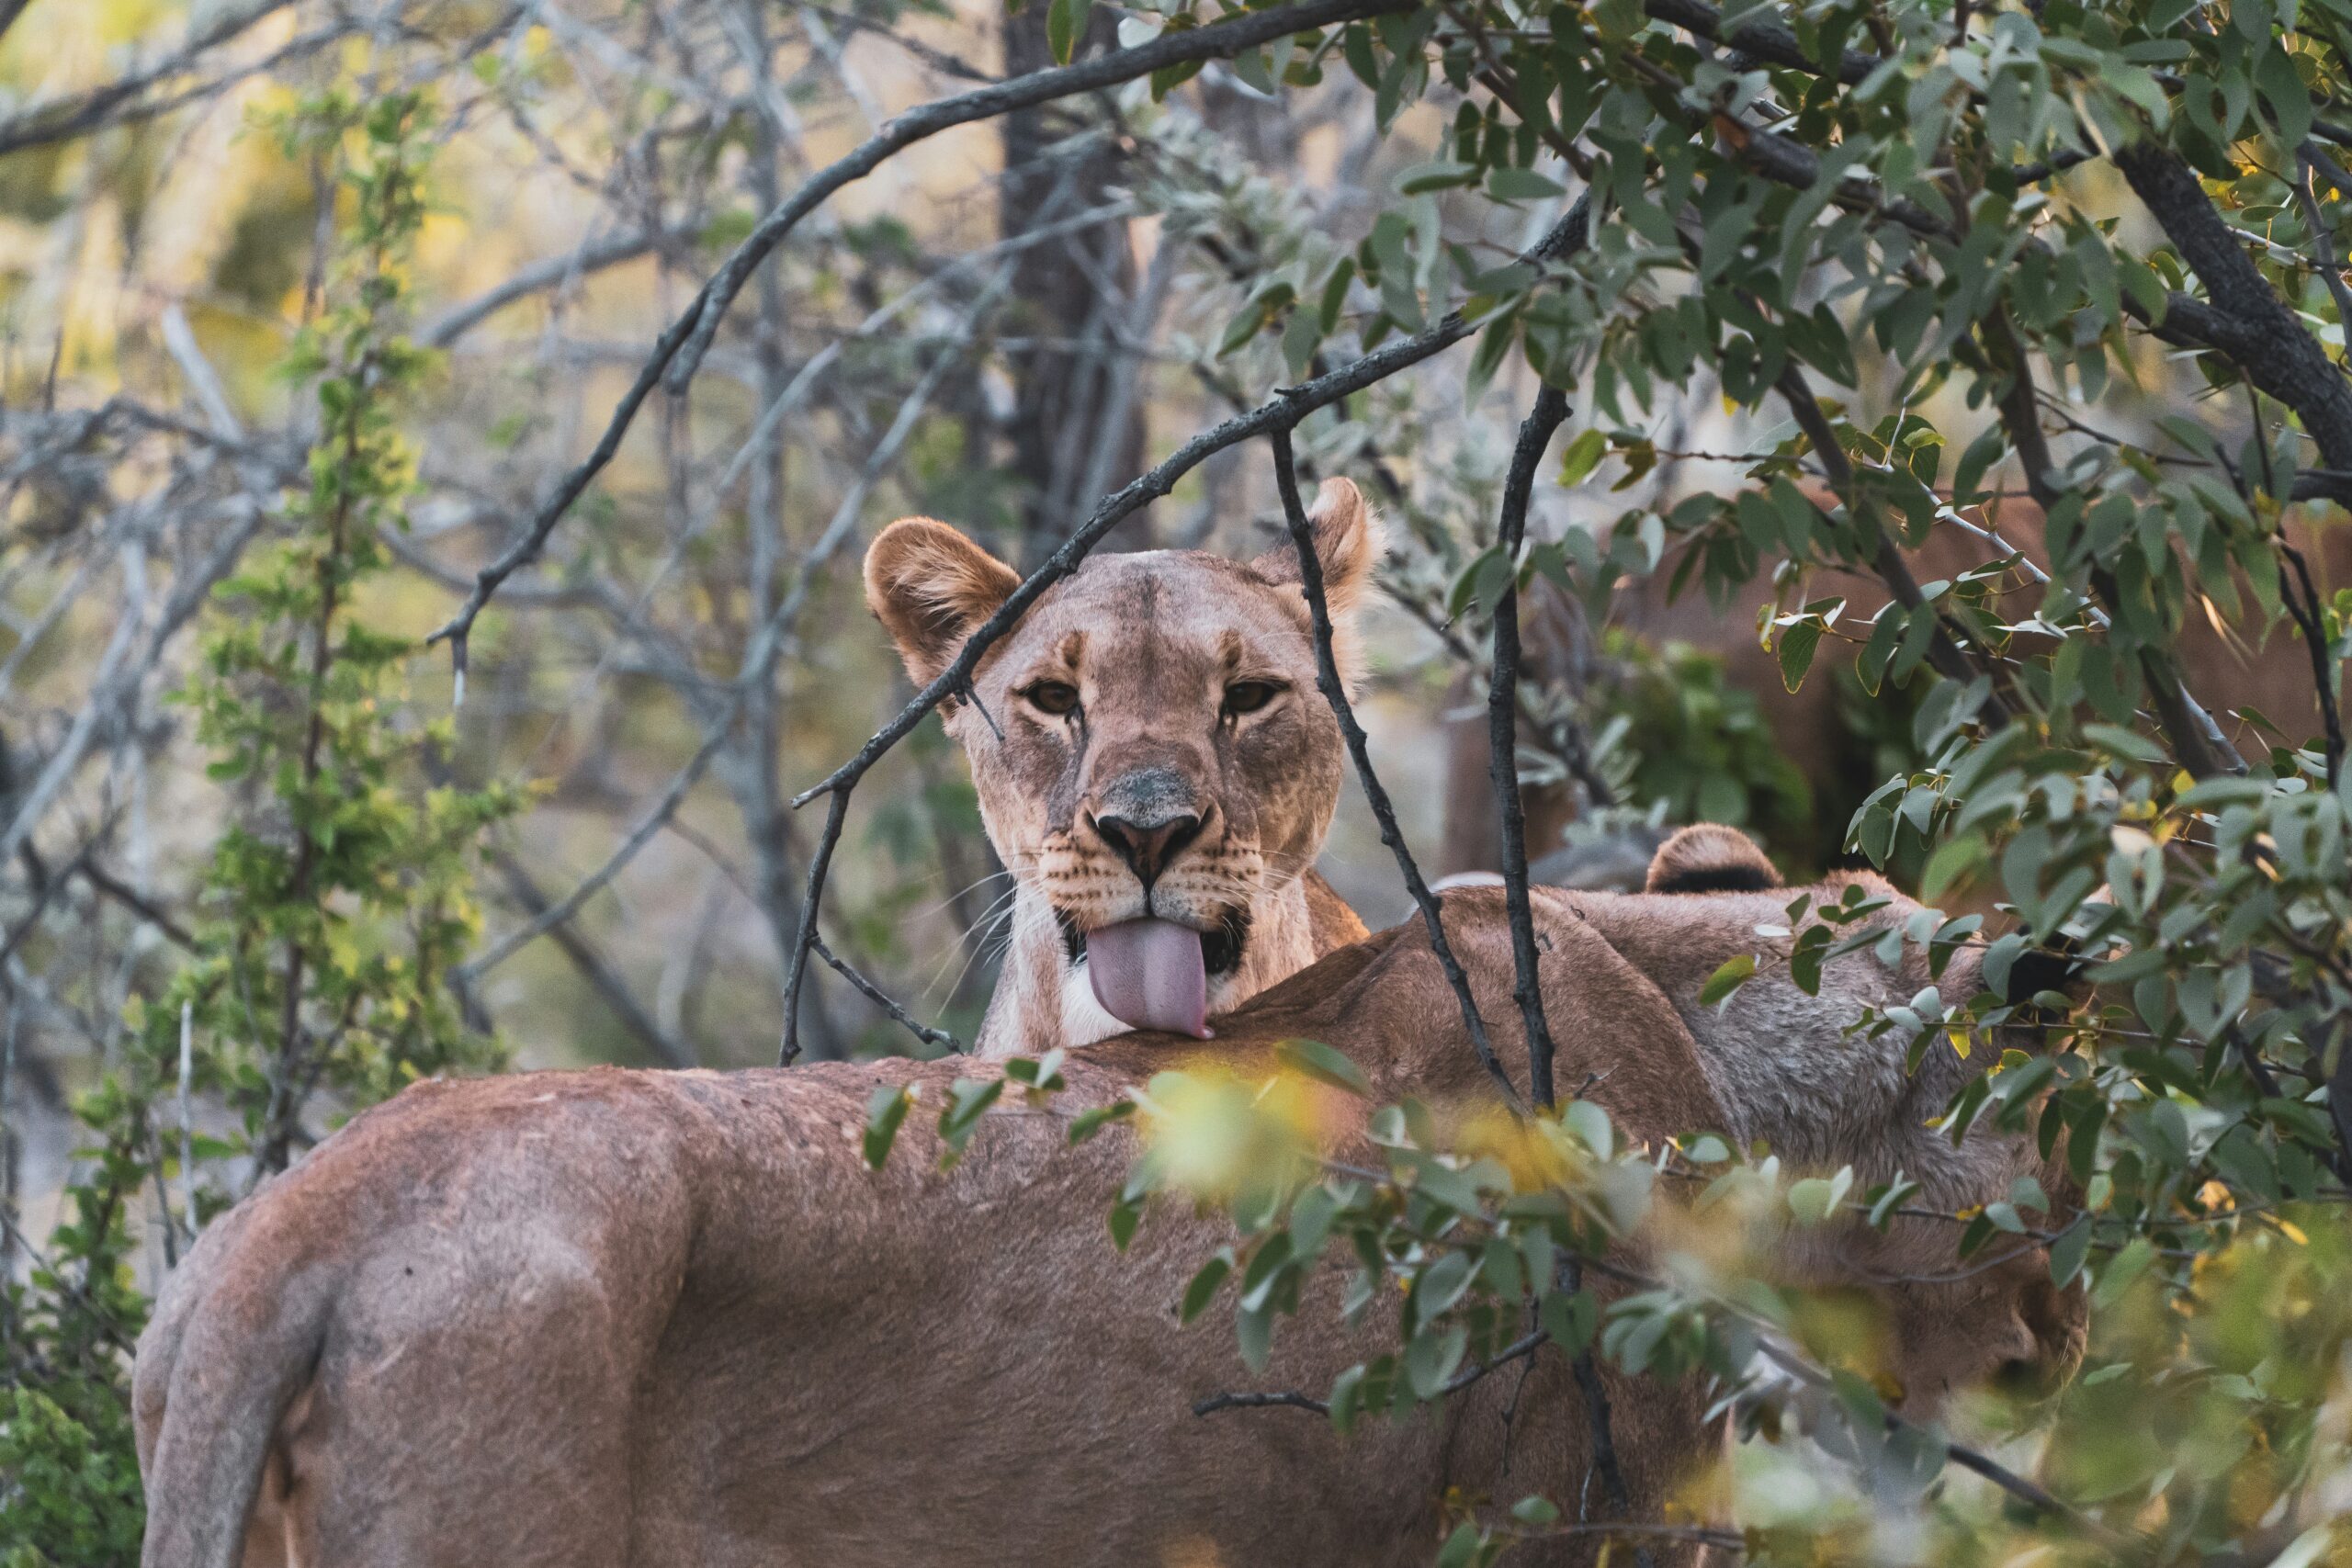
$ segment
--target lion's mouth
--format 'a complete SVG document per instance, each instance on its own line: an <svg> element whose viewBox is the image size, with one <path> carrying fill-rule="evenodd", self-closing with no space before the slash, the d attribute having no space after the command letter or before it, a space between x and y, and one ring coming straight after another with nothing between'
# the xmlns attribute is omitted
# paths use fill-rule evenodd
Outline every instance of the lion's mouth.
<svg viewBox="0 0 2352 1568"><path fill-rule="evenodd" d="M1249 930L1246 912L1227 912L1207 931L1155 916L1129 919L1080 932L1073 919L1056 911L1073 965L1080 965L1100 1007L1126 1026L1208 1038L1208 990L1211 976L1231 973L1238 964Z"/></svg>
<svg viewBox="0 0 2352 1568"><path fill-rule="evenodd" d="M1204 971L1214 979L1238 971L1250 927L1250 914L1246 907L1228 909L1222 914L1218 925L1199 933ZM1086 963L1086 937L1068 912L1057 908L1053 911L1069 960L1074 965Z"/></svg>

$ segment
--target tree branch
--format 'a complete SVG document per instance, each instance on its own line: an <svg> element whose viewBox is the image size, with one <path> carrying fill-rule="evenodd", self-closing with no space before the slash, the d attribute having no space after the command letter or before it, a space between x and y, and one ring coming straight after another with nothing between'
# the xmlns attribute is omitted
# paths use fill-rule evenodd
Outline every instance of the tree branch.
<svg viewBox="0 0 2352 1568"><path fill-rule="evenodd" d="M1271 433L1277 486L1300 568L1317 655L1318 686L1335 716L1381 833L1422 917L1432 951L1456 998L1474 1052L1511 1105L1524 1104L1497 1057L1467 979L1444 931L1440 904L1419 870L1396 821L1393 805L1370 760L1367 737L1356 718L1337 665L1321 564L1315 552L1313 529L1299 499L1288 427ZM1522 837L1519 885L1522 899L1526 896ZM1532 973L1533 961L1532 937L1527 963Z"/></svg>
<svg viewBox="0 0 2352 1568"><path fill-rule="evenodd" d="M1793 358L1785 367L1776 387L1814 449L1832 487L1845 502L1857 528L1866 528L1871 541L1871 566L1897 602L1915 614L1927 606L1924 594L1896 544L1873 517L1865 517L1855 487L1853 468ZM1953 639L1939 615L1928 651L1929 660L1945 677L1966 683L1984 674ZM2007 705L1996 688L1992 698L2004 714Z"/></svg>
<svg viewBox="0 0 2352 1568"><path fill-rule="evenodd" d="M2164 324L2179 326L2227 354L2257 388L2297 412L2330 468L2352 469L2352 385L2263 276L2188 167L2169 149L2148 140L2116 150L2114 163L2205 288L2210 307L2183 313L2177 301L2166 312Z"/></svg>
<svg viewBox="0 0 2352 1568"><path fill-rule="evenodd" d="M227 10L181 48L154 65L66 98L31 107L0 124L0 155L69 140L112 124L153 118L239 80L270 71L287 60L345 37L359 24L346 17L293 40L260 61L182 93L138 102L151 89L187 72L207 53L236 39L262 20L292 4L294 0L255 0L254 4Z"/></svg>
<svg viewBox="0 0 2352 1568"><path fill-rule="evenodd" d="M2292 581L2282 582L2282 600L2304 641L2311 663L2315 692L2323 717L2326 779L2331 790L2339 784L2346 747L2336 694L2340 665L2329 649L2324 619L2325 610L2302 551L2280 539L2278 547L2292 568ZM2302 600L2299 603L2295 590L2299 585Z"/></svg>
<svg viewBox="0 0 2352 1568"><path fill-rule="evenodd" d="M1296 1408L1329 1416L1329 1403L1296 1391L1243 1392L1223 1392L1199 1400L1191 1407L1196 1418L1229 1409L1275 1407ZM1464 1392L1498 1369L1534 1354L1548 1338L1544 1331L1527 1334L1488 1359L1463 1370L1442 1386L1437 1397L1443 1398Z"/></svg>
<svg viewBox="0 0 2352 1568"><path fill-rule="evenodd" d="M819 934L809 938L810 951L922 1042L957 1055L967 1051L956 1035L923 1023L856 969L834 954Z"/></svg>
<svg viewBox="0 0 2352 1568"><path fill-rule="evenodd" d="M527 266L496 287L444 311L421 326L415 340L427 347L446 348L490 317L529 295L563 285L575 278L641 257L668 243L694 239L702 231L699 225L684 225L664 230L642 231L581 244L574 249Z"/></svg>
<svg viewBox="0 0 2352 1568"><path fill-rule="evenodd" d="M1997 403L2002 423L2024 470L2029 494L2047 514L2063 498L2050 478L2056 469L2041 423L2031 369L2025 349L2004 309L1996 306L1980 325L1995 374L2007 378ZM2160 648L2143 647L2138 654L2159 722L2182 764L2196 779L2245 772L2245 764L2209 713L2188 694L2169 654ZM2111 608L2120 600L2120 589L2110 570L2095 563L2089 570L2093 589Z"/></svg>
<svg viewBox="0 0 2352 1568"><path fill-rule="evenodd" d="M1496 546L1510 575L1493 609L1493 660L1488 695L1489 771L1501 826L1503 874L1514 958L1514 996L1527 1036L1531 1100L1539 1111L1555 1104L1554 1048L1542 997L1529 886L1524 811L1517 777L1515 725L1520 659L1517 570L1536 468L1569 408L1564 392L1545 383L1521 427L1505 486ZM1285 447L1278 449L1278 474L1285 467ZM1294 533L1305 543L1295 521Z"/></svg>
<svg viewBox="0 0 2352 1568"><path fill-rule="evenodd" d="M1721 10L1703 0L1645 0L1644 10L1652 18L1673 25L1777 65L1818 75L1825 73L1823 62L1813 56L1786 25L1770 19L1746 19L1736 24L1726 35L1721 25ZM1836 73L1838 80L1848 85L1857 85L1884 62L1879 56L1847 49L1839 54Z"/></svg>

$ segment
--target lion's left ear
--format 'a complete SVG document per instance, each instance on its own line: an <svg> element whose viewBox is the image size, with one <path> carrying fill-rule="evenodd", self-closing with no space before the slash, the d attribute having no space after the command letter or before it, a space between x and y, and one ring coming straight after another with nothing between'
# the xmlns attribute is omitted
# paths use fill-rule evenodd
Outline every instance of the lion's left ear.
<svg viewBox="0 0 2352 1568"><path fill-rule="evenodd" d="M1362 659L1355 625L1360 607L1370 593L1374 570L1386 551L1385 531L1356 486L1343 478L1326 479L1307 515L1334 631L1334 651L1344 680L1352 689L1362 678ZM1256 558L1251 568L1267 581L1284 584L1302 581L1295 548L1288 544Z"/></svg>

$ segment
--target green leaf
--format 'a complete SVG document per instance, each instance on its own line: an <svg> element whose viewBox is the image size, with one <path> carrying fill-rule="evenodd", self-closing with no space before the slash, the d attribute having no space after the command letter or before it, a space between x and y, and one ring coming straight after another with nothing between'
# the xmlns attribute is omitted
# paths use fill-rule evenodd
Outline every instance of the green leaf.
<svg viewBox="0 0 2352 1568"><path fill-rule="evenodd" d="M1446 160L1438 160L1412 166L1398 175L1397 188L1400 195L1409 196L1471 184L1477 178L1478 171L1475 165Z"/></svg>
<svg viewBox="0 0 2352 1568"><path fill-rule="evenodd" d="M1369 1080L1353 1062L1333 1047L1320 1042L1301 1038L1279 1041L1273 1049L1277 1061L1310 1077L1362 1098L1368 1098L1372 1093Z"/></svg>
<svg viewBox="0 0 2352 1568"><path fill-rule="evenodd" d="M1344 1436L1351 1431L1362 1405L1363 1388L1368 1369L1360 1363L1344 1371L1335 1378L1327 1400L1329 1409L1329 1418L1336 1430Z"/></svg>
<svg viewBox="0 0 2352 1568"><path fill-rule="evenodd" d="M1231 1270L1232 1261L1230 1253L1222 1249L1196 1272L1188 1285L1182 1299L1179 1319L1180 1323L1188 1325L1206 1308Z"/></svg>
<svg viewBox="0 0 2352 1568"><path fill-rule="evenodd" d="M1935 904L1948 889L1992 858L1991 847L1982 833L1973 829L1939 846L1930 857L1922 874L1918 897L1925 904Z"/></svg>
<svg viewBox="0 0 2352 1568"><path fill-rule="evenodd" d="M1497 199L1505 201L1546 200L1565 194L1565 188L1556 182L1532 170L1505 165L1492 170L1487 176L1487 190Z"/></svg>
<svg viewBox="0 0 2352 1568"><path fill-rule="evenodd" d="M2062 1289L2069 1285L2082 1270L2092 1237L2093 1228L2089 1214L2078 1216L2049 1247L2049 1268L2052 1283Z"/></svg>
<svg viewBox="0 0 2352 1568"><path fill-rule="evenodd" d="M1792 695L1799 691L1818 646L1824 628L1819 620L1807 616L1782 629L1779 639L1776 653L1785 688Z"/></svg>
<svg viewBox="0 0 2352 1568"><path fill-rule="evenodd" d="M911 1104L911 1097L904 1086L881 1085L876 1087L869 1100L866 1128L863 1139L864 1158L869 1167L878 1172L886 1164L899 1131Z"/></svg>
<svg viewBox="0 0 2352 1568"><path fill-rule="evenodd" d="M1474 1568L1484 1542L1482 1534L1476 1523L1464 1521L1447 1537L1434 1562L1433 1568Z"/></svg>
<svg viewBox="0 0 2352 1568"><path fill-rule="evenodd" d="M1590 1346L1598 1322L1598 1304L1589 1292L1581 1290L1572 1292L1555 1291L1545 1296L1539 1310L1539 1321L1551 1340L1570 1357L1581 1356Z"/></svg>
<svg viewBox="0 0 2352 1568"><path fill-rule="evenodd" d="M1426 1324L1453 1307L1467 1291L1473 1277L1473 1260L1466 1253L1448 1251L1419 1273L1413 1285L1412 1297L1417 1322Z"/></svg>
<svg viewBox="0 0 2352 1568"><path fill-rule="evenodd" d="M1123 1198L1112 1207L1108 1219L1108 1226L1115 1247L1123 1253L1126 1250L1139 1224L1142 1213L1142 1198Z"/></svg>
<svg viewBox="0 0 2352 1568"><path fill-rule="evenodd" d="M1757 971L1757 958L1751 954L1742 954L1726 961L1713 971L1700 991L1699 1005L1703 1007L1719 1005L1728 1000Z"/></svg>
<svg viewBox="0 0 2352 1568"><path fill-rule="evenodd" d="M1419 1331L1406 1348L1404 1361L1408 1381L1415 1394L1423 1400L1437 1399L1464 1359L1467 1343L1467 1328L1458 1324L1443 1329L1430 1327Z"/></svg>
<svg viewBox="0 0 2352 1568"><path fill-rule="evenodd" d="M1510 583L1512 564L1497 547L1489 547L1472 558L1457 577L1448 595L1448 618L1459 618L1473 603L1490 607L1498 601Z"/></svg>
<svg viewBox="0 0 2352 1568"><path fill-rule="evenodd" d="M1068 65L1071 61L1078 39L1084 34L1092 0L1051 0L1046 27L1048 48L1057 64Z"/></svg>
<svg viewBox="0 0 2352 1568"><path fill-rule="evenodd" d="M2104 1311L2116 1304L2130 1287L2146 1269L2154 1258L2153 1244L2143 1236L2129 1243L2100 1269L2092 1295L2094 1311Z"/></svg>
<svg viewBox="0 0 2352 1568"><path fill-rule="evenodd" d="M1262 1371L1270 1356L1273 1313L1272 1306L1262 1305L1255 1309L1244 1309L1237 1314L1236 1327L1239 1351L1245 1362L1252 1371Z"/></svg>
<svg viewBox="0 0 2352 1568"><path fill-rule="evenodd" d="M1563 452L1560 461L1558 482L1563 488L1577 485L1592 473L1608 448L1607 439L1600 429L1588 428L1577 434Z"/></svg>
<svg viewBox="0 0 2352 1568"><path fill-rule="evenodd" d="M1854 1179L1851 1168L1848 1166L1832 1178L1810 1178L1797 1181L1790 1189L1787 1200L1791 1212L1802 1224L1814 1225L1821 1224L1836 1212L1851 1187Z"/></svg>
<svg viewBox="0 0 2352 1568"><path fill-rule="evenodd" d="M1136 1110L1135 1100L1123 1099L1108 1105L1091 1108L1080 1112L1072 1119L1068 1136L1069 1143L1074 1145L1087 1141L1111 1122L1130 1117Z"/></svg>

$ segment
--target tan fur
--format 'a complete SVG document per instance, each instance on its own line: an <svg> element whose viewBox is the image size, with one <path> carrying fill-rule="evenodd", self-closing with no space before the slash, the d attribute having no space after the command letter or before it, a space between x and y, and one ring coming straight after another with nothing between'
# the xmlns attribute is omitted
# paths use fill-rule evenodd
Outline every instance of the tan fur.
<svg viewBox="0 0 2352 1568"><path fill-rule="evenodd" d="M1719 824L1696 824L1675 832L1656 852L1645 880L1645 890L1654 893L1709 893L1758 890L1780 886L1781 876L1758 846L1743 832Z"/></svg>
<svg viewBox="0 0 2352 1568"><path fill-rule="evenodd" d="M1134 1034L1079 1054L1052 1108L991 1112L959 1167L941 1174L926 1115L971 1062L847 1064L736 1074L599 1071L417 1085L342 1131L210 1229L168 1284L136 1360L135 1410L150 1510L146 1568L276 1564L888 1565L943 1562L1410 1564L1431 1559L1446 1487L1505 1501L1541 1491L1574 1513L1587 1483L1587 1418L1565 1359L1550 1351L1413 1421L1368 1421L1350 1438L1295 1410L1191 1416L1191 1402L1226 1387L1323 1388L1387 1332L1341 1325L1337 1264L1276 1332L1272 1366L1252 1378L1236 1357L1227 1302L1188 1328L1172 1315L1188 1277L1230 1231L1182 1201L1155 1201L1130 1254L1114 1252L1102 1224L1135 1149L1123 1127L1070 1149L1066 1121L1181 1061L1263 1068L1273 1041L1307 1034L1345 1049L1385 1100L1493 1104L1418 921L1338 953L1236 1013L1211 1046ZM2062 1190L2028 1139L1976 1128L1956 1151L1921 1121L1968 1066L1942 1047L1909 1086L1896 1043L1839 1037L1861 1000L1906 1000L1925 979L1857 953L1831 964L1817 999L1761 974L1726 1016L1695 1006L1696 990L1778 898L1537 894L1542 980L1564 1085L1585 1084L1629 1136L1654 1141L1695 1127L1773 1136L1797 1168L1904 1168L1926 1185L1917 1203L1947 1210L2003 1196L2027 1172ZM1957 1268L1953 1225L1899 1219L1887 1235L1840 1224L1784 1241L1789 1277L1855 1289L1888 1308L1887 1366L1915 1416L2001 1368L2063 1376L2081 1354L2081 1295L2052 1292L2038 1247ZM1615 1438L1637 1513L1655 1517L1677 1478L1710 1449L1701 1386L1641 1384L1608 1371ZM1501 895L1482 889L1447 899L1449 931L1508 1066L1524 1082ZM857 1140L876 1083L916 1085L922 1100L885 1173L863 1168ZM1530 1563L1590 1561L1586 1540L1526 1548ZM1341 1158L1379 1157L1343 1128Z"/></svg>
<svg viewBox="0 0 2352 1568"><path fill-rule="evenodd" d="M971 684L979 701L951 704L945 722L967 751L989 837L1016 882L1010 948L978 1045L984 1055L1093 1043L1123 1027L1095 1004L1068 939L1148 912L1205 931L1247 919L1238 964L1209 977L1209 1014L1215 1018L1366 931L1314 870L1342 785L1343 743L1315 683L1316 660L1294 552L1285 547L1246 565L1194 551L1159 551L1093 558L1042 597L979 661ZM946 524L908 518L882 532L865 558L866 597L918 682L929 682L951 663L967 636L1018 586L1019 575ZM1326 480L1312 515L1341 667L1352 677L1360 661L1353 622L1384 547L1380 526L1351 483ZM1197 817L1201 828L1148 889L1096 826L1132 800ZM1279 683L1281 693L1259 712L1225 714L1227 686L1247 680ZM1026 695L1043 681L1075 688L1080 706L1062 716L1043 711Z"/></svg>

